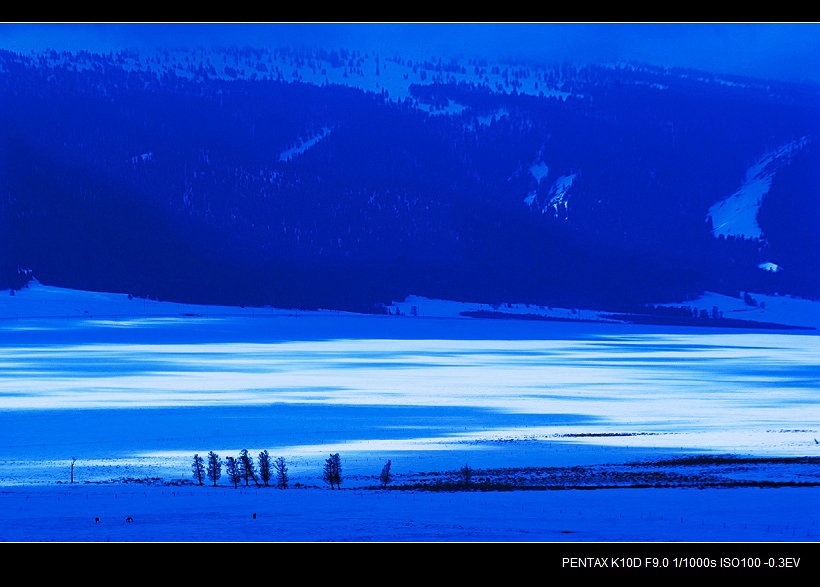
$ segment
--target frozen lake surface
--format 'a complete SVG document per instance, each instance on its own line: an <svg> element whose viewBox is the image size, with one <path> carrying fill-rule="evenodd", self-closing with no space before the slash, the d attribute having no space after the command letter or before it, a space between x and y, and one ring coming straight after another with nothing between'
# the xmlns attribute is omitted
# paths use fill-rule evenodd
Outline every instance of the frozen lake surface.
<svg viewBox="0 0 820 587"><path fill-rule="evenodd" d="M598 324L313 314L264 316L8 320L0 326L0 427L2 431L0 484L65 481L67 458L78 457L77 474L88 481L147 476L186 478L193 453L233 454L246 447L253 454L264 449L290 459L294 476L307 475L332 451L345 454L350 472L378 474L378 463L391 458L396 471L430 470L434 459L436 468L515 466L548 466L628 459L659 452L791 456L816 455L820 415L816 394L820 377L820 345L813 334L670 329L662 334L652 327Z"/></svg>
<svg viewBox="0 0 820 587"><path fill-rule="evenodd" d="M232 313L185 307L144 315L98 311L4 316L0 327L0 541L225 541L417 541L818 541L817 493L820 474L816 461L798 466L786 459L820 457L820 415L816 394L820 380L820 346L815 332L727 330L567 322L471 319L454 317L366 316L332 312L237 309ZM374 490L383 464L390 459L395 483L409 485L456 473L466 464L476 470L515 469L519 479L541 475L554 479L614 479L622 486L657 478L664 488L551 491L433 492ZM192 455L238 456L241 449L287 459L292 492L231 486L224 474L217 488L190 486ZM726 457L757 460L755 467L731 463L721 469L724 479L775 481L779 487L709 488L713 462ZM330 453L340 453L344 468L343 492L331 492L321 479L322 464ZM694 459L685 467L652 465L678 458ZM260 513L258 525L244 527L250 512ZM138 517L139 527L124 523L126 515ZM72 456L76 484L68 484Z"/></svg>

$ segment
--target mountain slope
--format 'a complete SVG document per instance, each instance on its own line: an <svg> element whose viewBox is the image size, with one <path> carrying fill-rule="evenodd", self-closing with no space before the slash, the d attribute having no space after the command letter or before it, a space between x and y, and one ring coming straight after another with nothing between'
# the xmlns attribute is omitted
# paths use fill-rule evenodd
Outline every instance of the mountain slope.
<svg viewBox="0 0 820 587"><path fill-rule="evenodd" d="M815 244L810 231L789 231L781 202L805 224L816 218L816 168L810 147L820 128L816 88L747 80L726 80L695 72L657 70L625 64L580 68L480 63L438 58L418 63L374 53L244 49L180 51L154 55L70 53L18 54L0 52L0 97L3 108L0 179L4 184L2 286L19 287L18 268L29 270L43 283L178 301L376 310L411 293L436 298L630 310L648 302L692 299L707 290L736 295L740 290L816 295L820 285L806 274L816 267L816 256L794 254ZM767 191L758 200L761 234L728 234L715 227L715 206L741 192L747 170L776 149L800 141L799 154L766 169ZM783 272L760 269L765 262L776 262Z"/></svg>

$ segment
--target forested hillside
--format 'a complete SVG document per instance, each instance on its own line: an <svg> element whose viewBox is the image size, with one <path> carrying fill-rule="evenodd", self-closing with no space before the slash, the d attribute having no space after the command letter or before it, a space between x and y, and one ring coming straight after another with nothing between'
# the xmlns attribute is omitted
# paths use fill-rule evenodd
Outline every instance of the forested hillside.
<svg viewBox="0 0 820 587"><path fill-rule="evenodd" d="M706 73L621 66L540 68L439 59L418 64L376 53L230 50L157 55L68 53L20 54L0 51L0 205L2 287L19 287L24 269L46 284L187 302L374 311L411 293L437 298L628 310L642 304L691 298L707 290L731 294L748 291L816 296L820 293L818 149L818 88L755 80L719 79ZM715 228L709 209L726 199L752 184L748 169L765 160L765 186L757 203L759 236ZM789 144L794 147L777 157L765 157Z"/></svg>

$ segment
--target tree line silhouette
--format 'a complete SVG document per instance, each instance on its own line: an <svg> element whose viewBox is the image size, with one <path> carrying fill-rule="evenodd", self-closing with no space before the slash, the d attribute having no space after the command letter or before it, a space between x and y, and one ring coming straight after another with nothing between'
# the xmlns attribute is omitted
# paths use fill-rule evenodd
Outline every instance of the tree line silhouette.
<svg viewBox="0 0 820 587"><path fill-rule="evenodd" d="M260 451L255 461L246 448L242 449L238 457L228 456L223 460L219 455L212 451L204 458L197 453L193 456L192 467L193 476L197 484L201 486L205 484L206 476L216 487L223 474L223 466L228 479L236 489L242 481L249 487L251 479L256 486L270 487L272 484L281 489L287 489L289 482L288 467L284 457L271 458L267 450Z"/></svg>
<svg viewBox="0 0 820 587"><path fill-rule="evenodd" d="M252 481L256 487L267 487L274 486L280 489L287 489L289 485L288 467L284 457L271 458L267 450L260 451L255 460L246 449L242 449L237 457L228 456L223 459L211 450L206 457L194 454L191 466L193 477L197 485L204 486L206 477L215 488L223 475L223 468L229 482L237 489L242 482L247 488ZM342 478L342 461L339 453L332 453L323 463L321 478L332 490L341 489ZM392 461L388 460L378 476L381 488L386 489L393 479L391 471Z"/></svg>

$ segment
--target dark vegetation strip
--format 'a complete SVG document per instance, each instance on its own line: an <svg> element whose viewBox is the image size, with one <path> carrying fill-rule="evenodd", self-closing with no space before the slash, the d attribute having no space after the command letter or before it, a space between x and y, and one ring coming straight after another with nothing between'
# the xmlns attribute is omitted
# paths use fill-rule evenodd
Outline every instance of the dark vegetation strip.
<svg viewBox="0 0 820 587"><path fill-rule="evenodd" d="M778 330L817 330L813 327L747 320L727 318L702 318L674 316L663 316L636 314L606 314L601 317L611 320L633 324L714 327Z"/></svg>
<svg viewBox="0 0 820 587"><path fill-rule="evenodd" d="M813 327L728 318L697 317L633 314L628 313L616 314L601 314L599 319L572 318L547 316L530 313L520 314L496 311L462 311L461 316L484 319L499 319L564 322L618 323L675 326L689 326L719 328L731 328L781 330L817 330Z"/></svg>
<svg viewBox="0 0 820 587"><path fill-rule="evenodd" d="M716 456L690 456L650 462L646 465L669 466L711 465L732 464L748 465L761 464L803 464L820 465L820 457L737 457L730 455L720 455Z"/></svg>
<svg viewBox="0 0 820 587"><path fill-rule="evenodd" d="M543 321L564 322L615 323L620 322L615 320L593 319L556 317L529 313L523 314L516 314L504 312L498 312L479 310L481 311L468 311L460 312L461 316L484 319L511 319L520 320Z"/></svg>
<svg viewBox="0 0 820 587"><path fill-rule="evenodd" d="M726 481L693 484L665 483L600 484L582 485L525 485L505 483L490 483L472 484L468 487L458 483L436 483L428 484L422 483L395 485L386 488L392 491L418 491L439 492L474 491L548 491L581 490L626 489L669 489L692 488L700 489L715 488L754 488L807 487L820 487L820 482L768 481ZM364 489L383 489L377 486L371 486Z"/></svg>

